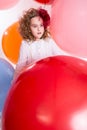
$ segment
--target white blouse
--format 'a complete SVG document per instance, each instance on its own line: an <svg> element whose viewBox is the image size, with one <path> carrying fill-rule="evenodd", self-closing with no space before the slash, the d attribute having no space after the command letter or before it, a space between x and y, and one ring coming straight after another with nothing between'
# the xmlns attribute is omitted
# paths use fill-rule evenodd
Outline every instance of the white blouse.
<svg viewBox="0 0 87 130"><path fill-rule="evenodd" d="M45 39L41 39L37 41L32 42L28 42L23 40L21 45L20 47L20 51L18 61L16 65L16 70L14 71L18 71L17 72L21 70L22 67L38 61L44 58L58 55L63 55L63 51L59 48L52 38L47 38L44 40Z"/></svg>

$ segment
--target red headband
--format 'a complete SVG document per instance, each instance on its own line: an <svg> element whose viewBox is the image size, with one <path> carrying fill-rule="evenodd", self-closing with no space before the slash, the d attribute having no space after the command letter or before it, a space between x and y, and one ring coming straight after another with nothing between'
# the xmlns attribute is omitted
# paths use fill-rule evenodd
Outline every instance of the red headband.
<svg viewBox="0 0 87 130"><path fill-rule="evenodd" d="M44 26L45 28L50 25L50 17L48 13L45 9L41 9L41 8L37 11L39 12L39 16L43 19Z"/></svg>

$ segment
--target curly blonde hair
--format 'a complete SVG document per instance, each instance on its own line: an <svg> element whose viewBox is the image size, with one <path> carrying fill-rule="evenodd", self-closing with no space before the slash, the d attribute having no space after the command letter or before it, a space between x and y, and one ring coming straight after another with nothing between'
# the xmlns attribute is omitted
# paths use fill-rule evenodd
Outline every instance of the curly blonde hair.
<svg viewBox="0 0 87 130"><path fill-rule="evenodd" d="M42 38L46 39L45 38L49 36L50 33L47 28L48 28L48 27L50 23L50 17L46 10L44 9L40 9L42 8L36 9L32 8L28 10L24 12L24 13L20 19L19 20L19 31L23 39L26 40L34 41L35 39L31 32L30 27L30 23L32 18L38 16L40 16L43 20L44 29L45 29L44 33L42 37Z"/></svg>

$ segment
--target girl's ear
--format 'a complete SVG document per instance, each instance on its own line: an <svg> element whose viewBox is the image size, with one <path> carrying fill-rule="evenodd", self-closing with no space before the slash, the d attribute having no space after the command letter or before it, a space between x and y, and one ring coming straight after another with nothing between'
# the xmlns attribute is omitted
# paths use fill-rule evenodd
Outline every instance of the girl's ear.
<svg viewBox="0 0 87 130"><path fill-rule="evenodd" d="M48 26L47 29L48 32L50 32L50 26Z"/></svg>

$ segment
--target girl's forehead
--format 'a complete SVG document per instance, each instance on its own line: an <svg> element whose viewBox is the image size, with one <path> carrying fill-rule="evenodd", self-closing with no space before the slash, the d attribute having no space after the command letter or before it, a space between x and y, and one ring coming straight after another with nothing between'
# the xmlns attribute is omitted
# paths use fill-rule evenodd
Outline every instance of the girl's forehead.
<svg viewBox="0 0 87 130"><path fill-rule="evenodd" d="M41 22L42 24L43 20L40 16L36 16L31 19L31 23L34 23Z"/></svg>

